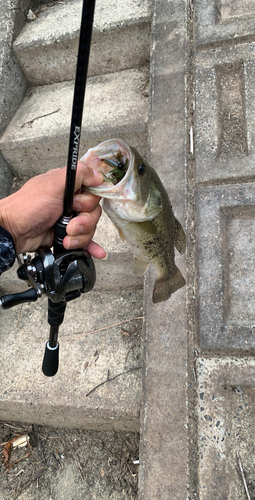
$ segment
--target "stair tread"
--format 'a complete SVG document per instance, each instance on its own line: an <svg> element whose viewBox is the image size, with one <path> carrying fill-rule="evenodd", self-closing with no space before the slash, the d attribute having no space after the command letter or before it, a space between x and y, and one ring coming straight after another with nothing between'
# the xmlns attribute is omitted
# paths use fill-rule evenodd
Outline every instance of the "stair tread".
<svg viewBox="0 0 255 500"><path fill-rule="evenodd" d="M0 419L22 420L46 424L53 423L60 426L91 428L114 428L138 431L141 388L141 369L135 370L101 386L89 396L86 396L90 390L108 378L108 369L110 378L131 368L141 366L141 355L140 338L142 321L138 320L87 335L86 333L130 319L142 316L142 290L103 292L93 291L68 304L64 321L59 330L60 356L59 371L55 377L47 378L42 373L41 368L45 345L48 337L49 327L47 321L47 298L40 299L34 304L25 304L21 307L15 307L6 311L0 311L0 331L2 350L6 354L2 360L2 369L11 376L1 377L1 400ZM9 277L14 271L8 271L8 280L2 276L0 290L0 295L11 291L14 282ZM121 334L121 327L131 332L135 329L131 336Z"/></svg>
<svg viewBox="0 0 255 500"><path fill-rule="evenodd" d="M71 38L79 36L82 7L82 0L71 0L54 5L50 8L42 12L36 20L30 23L27 23L15 41L14 46L16 49L19 45L26 46L37 43L41 45L42 39L47 43L53 43L68 35ZM125 24L137 23L151 19L151 4L150 0L126 0L123 3L118 0L112 0L109 2L106 0L97 0L96 3L93 25L93 31L95 32L117 28Z"/></svg>
<svg viewBox="0 0 255 500"><path fill-rule="evenodd" d="M58 4L42 12L34 22L26 24L24 28L14 43L14 50L19 60L27 79L34 84L41 84L73 79L75 75L82 4L81 0L73 0ZM93 26L93 32L90 56L89 74L93 75L112 72L130 67L139 66L149 60L149 45L151 10L151 0L127 0L123 2L113 0L109 3L105 0L97 0Z"/></svg>

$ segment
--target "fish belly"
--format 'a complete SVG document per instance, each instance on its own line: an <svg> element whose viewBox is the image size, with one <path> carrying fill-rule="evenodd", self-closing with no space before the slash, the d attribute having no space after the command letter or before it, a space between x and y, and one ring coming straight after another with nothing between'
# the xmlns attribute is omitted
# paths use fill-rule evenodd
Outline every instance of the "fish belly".
<svg viewBox="0 0 255 500"><path fill-rule="evenodd" d="M134 256L145 262L154 264L157 269L159 274L163 276L168 272L166 268L171 268L171 264L174 265L174 238L170 239L169 234L164 234L164 227L162 232L160 229L160 220L155 219L151 221L137 222L133 222L119 217L115 210L113 210L109 201L104 198L103 205L104 210L121 235L122 239L125 239L133 252Z"/></svg>
<svg viewBox="0 0 255 500"><path fill-rule="evenodd" d="M153 264L157 270L158 275L154 285L153 298L153 302L156 303L166 300L177 290L185 285L185 281L181 273L175 264L174 258L175 226L175 219L173 214L167 217L162 214L151 221L139 222L133 222L120 218L116 212L112 209L108 200L104 200L104 209L113 223L128 243L136 259L135 268L138 274L143 274L149 263Z"/></svg>

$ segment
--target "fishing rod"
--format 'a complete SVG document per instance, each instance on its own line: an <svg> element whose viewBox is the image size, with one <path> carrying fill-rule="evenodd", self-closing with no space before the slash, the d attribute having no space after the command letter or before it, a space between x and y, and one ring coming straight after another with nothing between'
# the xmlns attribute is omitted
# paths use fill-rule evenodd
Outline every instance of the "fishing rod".
<svg viewBox="0 0 255 500"><path fill-rule="evenodd" d="M65 190L63 204L63 213L54 226L54 241L53 252L47 247L40 247L37 251L35 257L31 260L27 254L17 257L20 264L17 273L19 278L28 282L31 288L25 292L5 295L0 299L0 303L4 309L26 302L35 302L44 292L48 297L48 322L50 326L49 340L46 344L42 368L44 375L53 376L57 373L59 361L59 349L58 334L59 328L63 321L67 302L75 299L83 293L90 291L94 286L96 277L94 263L89 253L80 249L68 251L63 247L63 240L66 235L66 226L75 215L72 208L75 189L76 174L80 141L83 110L87 77L95 4L95 0L83 0L79 45L75 81L67 163Z"/></svg>

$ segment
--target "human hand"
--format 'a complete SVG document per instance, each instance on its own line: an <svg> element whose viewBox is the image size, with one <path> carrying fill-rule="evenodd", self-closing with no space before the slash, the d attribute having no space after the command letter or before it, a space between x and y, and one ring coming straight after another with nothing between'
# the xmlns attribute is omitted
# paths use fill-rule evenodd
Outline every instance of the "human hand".
<svg viewBox="0 0 255 500"><path fill-rule="evenodd" d="M54 240L53 226L62 214L66 175L66 167L59 169L54 169L30 179L19 191L0 201L0 225L6 229L13 237L17 254L28 251L32 252L37 250L39 246L45 245L51 247ZM106 251L92 240L102 210L99 204L100 198L88 193L74 195L73 209L80 212L78 216L72 219L67 226L66 230L67 234L63 241L63 245L67 249L80 248L88 250L92 256L99 259L106 257ZM94 171L82 162L78 162L76 175L75 192L79 191L81 185L96 187L103 182L103 176L98 172Z"/></svg>

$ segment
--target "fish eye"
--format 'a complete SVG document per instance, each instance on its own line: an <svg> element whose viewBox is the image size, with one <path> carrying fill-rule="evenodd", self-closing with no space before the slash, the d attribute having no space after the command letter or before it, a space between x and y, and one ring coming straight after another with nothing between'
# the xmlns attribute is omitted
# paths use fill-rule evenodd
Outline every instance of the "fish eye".
<svg viewBox="0 0 255 500"><path fill-rule="evenodd" d="M139 174L142 175L144 174L146 170L146 166L143 164L139 164L138 169Z"/></svg>

